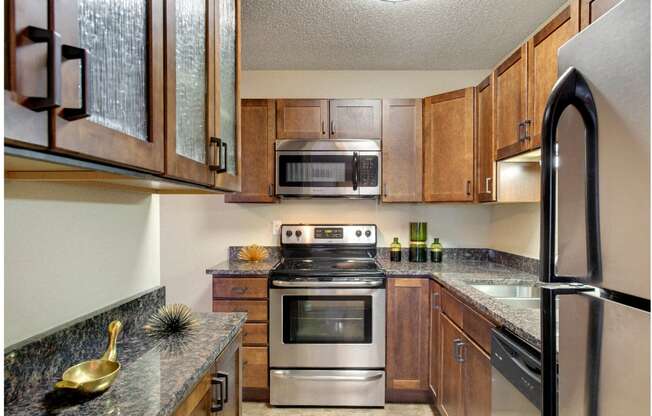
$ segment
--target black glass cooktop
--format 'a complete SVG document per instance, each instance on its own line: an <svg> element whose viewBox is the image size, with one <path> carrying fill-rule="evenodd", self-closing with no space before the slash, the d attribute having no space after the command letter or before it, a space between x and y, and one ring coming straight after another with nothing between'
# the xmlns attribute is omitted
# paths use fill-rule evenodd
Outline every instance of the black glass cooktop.
<svg viewBox="0 0 652 416"><path fill-rule="evenodd" d="M338 259L334 258L328 259L321 258L317 259L307 259L284 259L271 271L275 274L281 274L285 273L294 275L298 274L303 275L320 275L335 276L354 275L358 276L381 275L383 274L382 270L373 259Z"/></svg>

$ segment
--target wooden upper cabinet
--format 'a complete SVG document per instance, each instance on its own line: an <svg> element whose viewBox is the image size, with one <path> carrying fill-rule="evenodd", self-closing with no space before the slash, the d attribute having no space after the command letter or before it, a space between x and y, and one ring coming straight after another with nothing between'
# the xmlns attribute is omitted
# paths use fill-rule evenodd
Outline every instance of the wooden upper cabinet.
<svg viewBox="0 0 652 416"><path fill-rule="evenodd" d="M423 164L422 145L422 101L418 99L383 99L382 122L382 166L383 170L382 179L383 184L382 197L383 202L421 202L423 197L422 190L422 168Z"/></svg>
<svg viewBox="0 0 652 416"><path fill-rule="evenodd" d="M476 108L477 113L476 124L477 143L476 156L476 194L479 202L491 202L496 201L496 173L495 150L494 119L493 105L494 103L494 82L493 75L489 75L486 79L481 82L477 87Z"/></svg>
<svg viewBox="0 0 652 416"><path fill-rule="evenodd" d="M57 91L55 83L59 80L54 76L54 68L48 69L47 48L34 42L45 42L47 38L55 36L53 29L48 27L48 3L41 0L5 0L5 17L4 130L6 144L45 148L49 145L47 108L57 104ZM27 33L28 25L41 30Z"/></svg>
<svg viewBox="0 0 652 416"><path fill-rule="evenodd" d="M330 101L330 139L381 139L381 100L377 99L335 99Z"/></svg>
<svg viewBox="0 0 652 416"><path fill-rule="evenodd" d="M586 28L598 18L604 14L620 2L622 0L580 0L580 21L581 29Z"/></svg>
<svg viewBox="0 0 652 416"><path fill-rule="evenodd" d="M429 279L423 278L390 278L387 284L387 357L386 361L387 383L387 395L389 401L402 401L409 400L424 401L427 397L429 368L428 364L429 350L429 342L430 294Z"/></svg>
<svg viewBox="0 0 652 416"><path fill-rule="evenodd" d="M456 202L473 201L474 147L474 88L467 88L426 98L424 102L424 170L423 184L424 202Z"/></svg>
<svg viewBox="0 0 652 416"><path fill-rule="evenodd" d="M211 142L209 152L213 153L212 159L213 187L228 191L240 191L241 187L242 173L241 116L240 85L241 75L241 0L213 0L215 4L214 11L215 15L214 20L216 27L209 35L214 37L215 50L209 53L215 62L211 69L214 73L214 91L209 92L209 96L214 93L215 101L213 118L215 123L214 127L215 137Z"/></svg>
<svg viewBox="0 0 652 416"><path fill-rule="evenodd" d="M439 403L439 410L446 416L464 416L463 387L463 367L459 360L460 348L458 344L463 342L464 336L462 332L444 315L441 316L441 385Z"/></svg>
<svg viewBox="0 0 652 416"><path fill-rule="evenodd" d="M216 60L212 59L215 49L215 10L218 0L184 2L183 0L166 0L165 5L166 26L165 63L166 89L165 93L166 105L166 132L165 175L206 185L212 185L211 167L213 152L209 152L211 137L215 137L215 67Z"/></svg>
<svg viewBox="0 0 652 416"><path fill-rule="evenodd" d="M471 416L491 416L491 366L490 357L480 348L466 337L461 341L464 343L462 347L463 363L463 390L464 414Z"/></svg>
<svg viewBox="0 0 652 416"><path fill-rule="evenodd" d="M525 123L527 112L527 45L523 45L494 70L495 89L494 120L494 130L497 152L497 159L501 159L518 154L526 150L525 135Z"/></svg>
<svg viewBox="0 0 652 416"><path fill-rule="evenodd" d="M541 124L548 97L558 77L557 71L557 50L577 32L576 25L572 20L570 7L567 7L555 17L530 39L527 44L528 52L528 128L526 135L529 149L539 148L541 144Z"/></svg>
<svg viewBox="0 0 652 416"><path fill-rule="evenodd" d="M321 139L329 137L329 127L328 100L314 99L282 99L276 101L276 109L277 139Z"/></svg>
<svg viewBox="0 0 652 416"><path fill-rule="evenodd" d="M439 403L441 380L441 345L442 341L441 336L441 288L439 284L434 281L430 281L431 306L430 310L430 357L429 386L434 399L434 403Z"/></svg>
<svg viewBox="0 0 652 416"><path fill-rule="evenodd" d="M154 172L162 172L164 167L164 37L163 2L151 0L107 7L107 3L82 0L61 0L54 3L54 28L61 35L62 49L61 78L62 105L50 113L53 129L50 146L58 151Z"/></svg>
<svg viewBox="0 0 652 416"><path fill-rule="evenodd" d="M275 101L266 99L243 99L241 104L242 114L242 182L241 192L225 194L225 202L253 202L268 203L275 202L274 191L274 143L276 135L276 116Z"/></svg>

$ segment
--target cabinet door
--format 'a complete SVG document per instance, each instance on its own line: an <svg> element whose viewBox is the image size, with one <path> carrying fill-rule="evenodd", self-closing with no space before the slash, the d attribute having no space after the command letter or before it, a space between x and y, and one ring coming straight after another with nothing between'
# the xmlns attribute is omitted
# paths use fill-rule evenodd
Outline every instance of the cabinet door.
<svg viewBox="0 0 652 416"><path fill-rule="evenodd" d="M621 1L622 0L580 0L580 22L582 30L587 27L597 19L604 14Z"/></svg>
<svg viewBox="0 0 652 416"><path fill-rule="evenodd" d="M382 162L383 202L421 202L423 197L422 190L422 101L418 99L383 99Z"/></svg>
<svg viewBox="0 0 652 416"><path fill-rule="evenodd" d="M525 125L527 102L527 45L523 45L501 64L497 68L494 72L495 86L495 103L494 107L495 117L494 126L498 160L503 159L521 153L527 149L527 143L525 143Z"/></svg>
<svg viewBox="0 0 652 416"><path fill-rule="evenodd" d="M463 415L463 408L462 385L463 379L462 366L459 360L459 348L457 345L463 341L464 337L462 333L443 313L441 316L441 367L442 379L441 377L440 409L443 414L447 416L459 416Z"/></svg>
<svg viewBox="0 0 652 416"><path fill-rule="evenodd" d="M225 202L248 202L271 203L276 201L274 194L274 144L276 133L275 104L274 100L256 99L244 99L241 104L242 114L242 184L240 192L225 194Z"/></svg>
<svg viewBox="0 0 652 416"><path fill-rule="evenodd" d="M387 346L386 365L388 397L389 401L420 400L425 401L427 397L429 368L428 367L429 339L430 297L429 280L424 278L392 278L388 280L387 295Z"/></svg>
<svg viewBox="0 0 652 416"><path fill-rule="evenodd" d="M62 106L51 112L53 126L52 147L59 151L155 172L163 172L164 145L163 2L152 0L135 0L127 2L104 2L92 0L57 0L55 4L55 28L61 35L62 43L70 46L61 63Z"/></svg>
<svg viewBox="0 0 652 416"><path fill-rule="evenodd" d="M529 148L533 149L541 147L541 132L543 115L549 94L557 79L557 50L576 33L575 26L571 19L570 7L567 7L547 24L528 41L528 130L526 134Z"/></svg>
<svg viewBox="0 0 652 416"><path fill-rule="evenodd" d="M491 202L496 201L496 173L495 148L493 100L494 96L494 82L491 74L477 86L477 141L476 164L476 193L479 202Z"/></svg>
<svg viewBox="0 0 652 416"><path fill-rule="evenodd" d="M48 26L48 3L41 0L5 0L5 15L4 130L6 144L25 145L32 147L47 147L49 139L48 132L48 109L57 104L58 96L56 71L58 71L56 59L52 62L48 61L48 52L57 54L59 41L52 28ZM40 29L40 31L27 32L29 26ZM50 37L50 43L45 42Z"/></svg>
<svg viewBox="0 0 652 416"><path fill-rule="evenodd" d="M336 99L330 101L330 139L381 139L381 100L377 99Z"/></svg>
<svg viewBox="0 0 652 416"><path fill-rule="evenodd" d="M424 202L456 202L473 201L474 147L474 87L425 98L424 133L424 175L423 182Z"/></svg>
<svg viewBox="0 0 652 416"><path fill-rule="evenodd" d="M216 0L166 0L165 12L166 20L166 82L168 86L166 90L166 131L165 174L169 176L207 185L212 184L209 167L210 163L208 150L209 137L213 135L214 125L214 81L212 67L216 62L210 58L214 49L214 21Z"/></svg>
<svg viewBox="0 0 652 416"><path fill-rule="evenodd" d="M474 343L469 340L465 337L463 340L462 353L464 361L463 364L463 390L464 414L468 416L491 416L491 365L490 358Z"/></svg>
<svg viewBox="0 0 652 416"><path fill-rule="evenodd" d="M430 311L430 361L429 384L436 403L438 403L440 394L441 372L441 325L440 321L441 315L441 300L440 285L434 281L430 281L431 304Z"/></svg>
<svg viewBox="0 0 652 416"><path fill-rule="evenodd" d="M284 99L280 100L276 100L277 139L321 139L329 137L329 125L328 100L312 99Z"/></svg>
<svg viewBox="0 0 652 416"><path fill-rule="evenodd" d="M213 34L215 38L215 64L214 68L215 74L214 134L216 139L212 140L211 152L214 152L213 159L215 163L212 168L214 175L214 186L220 190L241 191L241 174L242 170L241 161L242 152L241 145L241 131L240 90L239 85L240 81L241 65L240 0L217 0L219 6L215 8L215 20L216 26Z"/></svg>

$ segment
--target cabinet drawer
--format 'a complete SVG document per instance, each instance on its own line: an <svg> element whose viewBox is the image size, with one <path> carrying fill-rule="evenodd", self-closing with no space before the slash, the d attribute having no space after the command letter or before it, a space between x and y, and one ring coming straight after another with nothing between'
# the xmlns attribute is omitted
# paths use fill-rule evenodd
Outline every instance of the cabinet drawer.
<svg viewBox="0 0 652 416"><path fill-rule="evenodd" d="M463 331L471 338L486 352L491 352L491 330L494 326L492 323L479 314L468 307L464 305L463 316Z"/></svg>
<svg viewBox="0 0 652 416"><path fill-rule="evenodd" d="M244 312L248 313L247 321L267 321L267 301L251 300L213 300L213 312Z"/></svg>
<svg viewBox="0 0 652 416"><path fill-rule="evenodd" d="M266 323L246 323L244 326L244 345L259 345L264 346L268 345L268 331Z"/></svg>
<svg viewBox="0 0 652 416"><path fill-rule="evenodd" d="M267 288L267 277L257 278L237 277L239 278L213 278L213 297L218 298L257 298L266 299L268 291Z"/></svg>
<svg viewBox="0 0 652 416"><path fill-rule="evenodd" d="M463 317L464 305L456 298L452 295L446 290L442 290L442 300L441 307L442 305L442 310L451 320L461 328L463 327Z"/></svg>
<svg viewBox="0 0 652 416"><path fill-rule="evenodd" d="M268 388L268 352L267 347L243 347L243 388Z"/></svg>

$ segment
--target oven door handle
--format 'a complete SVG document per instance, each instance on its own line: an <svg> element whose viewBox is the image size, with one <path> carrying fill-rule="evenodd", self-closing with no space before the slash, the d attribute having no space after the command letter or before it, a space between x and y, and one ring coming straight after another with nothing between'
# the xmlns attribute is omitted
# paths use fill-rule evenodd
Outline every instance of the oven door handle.
<svg viewBox="0 0 652 416"><path fill-rule="evenodd" d="M360 167L359 156L358 152L353 152L352 165L353 165L352 170L352 182L353 190L356 191L358 190L358 185L360 174Z"/></svg>
<svg viewBox="0 0 652 416"><path fill-rule="evenodd" d="M271 371L276 376L282 378L289 378L299 380L327 381L371 381L376 380L382 378L383 374L381 373L376 374L368 376L349 376L319 375L311 376L297 375L293 375L283 370L279 371Z"/></svg>
<svg viewBox="0 0 652 416"><path fill-rule="evenodd" d="M319 287L324 288L341 287L356 288L379 287L383 285L383 281L344 281L340 282L324 281L303 281L294 281L272 280L272 285L278 287L300 287L304 288L309 287Z"/></svg>

